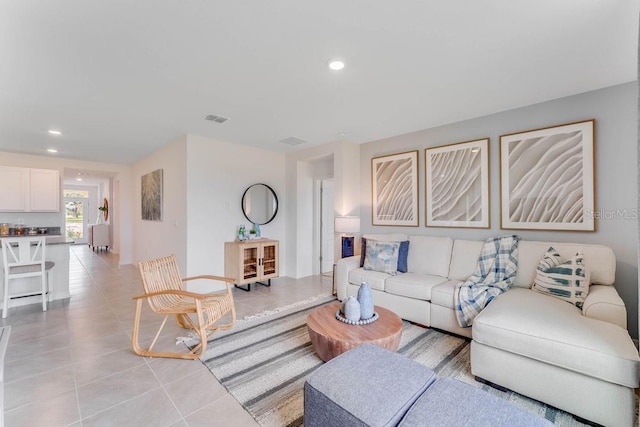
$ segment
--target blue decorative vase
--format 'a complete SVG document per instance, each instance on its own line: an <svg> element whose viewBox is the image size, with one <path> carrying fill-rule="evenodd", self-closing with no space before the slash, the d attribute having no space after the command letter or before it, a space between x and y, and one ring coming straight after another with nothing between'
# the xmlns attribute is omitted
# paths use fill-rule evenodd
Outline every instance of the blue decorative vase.
<svg viewBox="0 0 640 427"><path fill-rule="evenodd" d="M357 299L360 305L360 315L362 319L368 319L374 316L374 309L373 294L370 285L366 282L362 282L359 288L358 292Z"/></svg>
<svg viewBox="0 0 640 427"><path fill-rule="evenodd" d="M256 232L256 238L260 238L261 236L260 228L259 224L255 223L254 225L254 229Z"/></svg>
<svg viewBox="0 0 640 427"><path fill-rule="evenodd" d="M346 319L356 322L360 320L361 315L360 310L360 305L358 301L352 296L348 298L345 304L344 314Z"/></svg>

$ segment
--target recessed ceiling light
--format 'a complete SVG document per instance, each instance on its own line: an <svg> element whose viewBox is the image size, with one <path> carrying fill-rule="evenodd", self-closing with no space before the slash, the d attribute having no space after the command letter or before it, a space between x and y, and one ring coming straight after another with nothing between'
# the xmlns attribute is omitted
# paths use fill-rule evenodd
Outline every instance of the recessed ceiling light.
<svg viewBox="0 0 640 427"><path fill-rule="evenodd" d="M61 135L61 131L57 130L51 129L47 131L49 132L47 133L54 135Z"/></svg>
<svg viewBox="0 0 640 427"><path fill-rule="evenodd" d="M341 70L345 67L345 63L341 60L335 59L333 59L328 62L328 67L332 70L337 71Z"/></svg>
<svg viewBox="0 0 640 427"><path fill-rule="evenodd" d="M84 180L83 179L79 177L75 179L77 180L76 181L80 182Z"/></svg>
<svg viewBox="0 0 640 427"><path fill-rule="evenodd" d="M58 150L54 148L50 148L46 150L50 153L57 153L58 151Z"/></svg>

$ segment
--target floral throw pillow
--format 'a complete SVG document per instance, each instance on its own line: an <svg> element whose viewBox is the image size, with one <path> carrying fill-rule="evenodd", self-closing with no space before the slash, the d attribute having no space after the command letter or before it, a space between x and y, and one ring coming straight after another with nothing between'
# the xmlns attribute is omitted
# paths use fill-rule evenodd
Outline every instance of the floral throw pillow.
<svg viewBox="0 0 640 427"><path fill-rule="evenodd" d="M395 275L397 271L399 250L400 246L400 242L387 242L367 239L366 246L366 252L363 267L366 270L371 270L385 273Z"/></svg>
<svg viewBox="0 0 640 427"><path fill-rule="evenodd" d="M589 291L590 281L589 271L585 265L583 253L578 253L568 260L563 261L557 251L552 247L550 247L538 265L535 280L532 289L536 291L562 299L582 309L584 301Z"/></svg>

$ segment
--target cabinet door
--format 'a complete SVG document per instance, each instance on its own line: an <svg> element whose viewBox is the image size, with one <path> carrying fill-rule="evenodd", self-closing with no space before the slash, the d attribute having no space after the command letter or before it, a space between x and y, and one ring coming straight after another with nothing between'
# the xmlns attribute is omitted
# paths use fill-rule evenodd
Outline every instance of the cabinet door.
<svg viewBox="0 0 640 427"><path fill-rule="evenodd" d="M278 259L279 245L277 241L267 243L262 244L262 278L267 279L271 278L278 277L279 273L279 264Z"/></svg>
<svg viewBox="0 0 640 427"><path fill-rule="evenodd" d="M29 170L24 168L8 167L0 166L0 211L11 212L22 212L28 209L27 203L28 201L27 197L29 186Z"/></svg>
<svg viewBox="0 0 640 427"><path fill-rule="evenodd" d="M242 272L241 281L243 283L254 282L259 279L260 245L240 245L241 251Z"/></svg>
<svg viewBox="0 0 640 427"><path fill-rule="evenodd" d="M30 210L44 212L59 212L60 208L60 189L59 172L56 170L34 169L30 169Z"/></svg>

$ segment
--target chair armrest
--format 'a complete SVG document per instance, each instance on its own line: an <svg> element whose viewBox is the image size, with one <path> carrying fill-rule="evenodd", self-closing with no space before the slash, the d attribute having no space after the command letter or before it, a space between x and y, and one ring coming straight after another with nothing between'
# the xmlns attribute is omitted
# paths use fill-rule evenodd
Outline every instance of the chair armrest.
<svg viewBox="0 0 640 427"><path fill-rule="evenodd" d="M162 295L175 295L197 299L206 299L212 296L209 294L194 293L192 292L180 290L165 290L136 296L133 297L134 300L139 299L152 297Z"/></svg>
<svg viewBox="0 0 640 427"><path fill-rule="evenodd" d="M201 275L197 276L193 276L184 278L182 278L182 282L187 281L199 279L205 279L228 282L232 283L236 280L233 278L225 277L210 275Z"/></svg>
<svg viewBox="0 0 640 427"><path fill-rule="evenodd" d="M617 292L614 286L606 285L591 285L587 296L583 305L582 312L584 316L614 324L627 330L627 313L625 305L623 301Z"/></svg>
<svg viewBox="0 0 640 427"><path fill-rule="evenodd" d="M347 296L348 274L350 270L354 269L359 267L360 263L360 255L355 256L343 258L338 261L336 265L336 282L337 296L340 301L344 300Z"/></svg>

